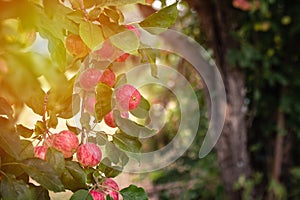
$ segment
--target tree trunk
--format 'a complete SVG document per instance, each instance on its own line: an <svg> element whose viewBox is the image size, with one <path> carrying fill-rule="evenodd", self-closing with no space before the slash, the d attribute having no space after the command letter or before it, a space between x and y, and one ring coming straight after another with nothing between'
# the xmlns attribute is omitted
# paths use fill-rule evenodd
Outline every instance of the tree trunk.
<svg viewBox="0 0 300 200"><path fill-rule="evenodd" d="M245 74L238 68L229 64L226 57L228 50L238 45L229 34L238 28L237 27L235 10L231 7L231 0L216 1L210 0L187 0L191 7L196 10L199 16L200 24L206 35L207 39L207 44L213 49L216 63L222 74L227 96L227 116L224 128L221 136L216 146L219 164L221 169L222 177L227 194L230 199L241 199L241 191L235 191L232 186L238 181L239 177L244 176L247 178L251 175L251 170L247 148L247 138L246 121L245 117L247 109L244 103L246 94L245 85Z"/></svg>

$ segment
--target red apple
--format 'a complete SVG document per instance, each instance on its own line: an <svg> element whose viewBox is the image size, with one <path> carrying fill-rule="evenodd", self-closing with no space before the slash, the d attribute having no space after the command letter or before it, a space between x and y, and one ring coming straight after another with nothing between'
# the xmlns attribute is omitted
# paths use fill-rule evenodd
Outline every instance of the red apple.
<svg viewBox="0 0 300 200"><path fill-rule="evenodd" d="M114 72L110 69L108 68L104 70L100 79L100 82L104 83L109 86L112 87L114 86L115 81L116 77Z"/></svg>
<svg viewBox="0 0 300 200"><path fill-rule="evenodd" d="M91 190L90 193L92 196L94 200L105 200L106 198L106 194L102 192L95 190Z"/></svg>
<svg viewBox="0 0 300 200"><path fill-rule="evenodd" d="M141 99L141 95L139 91L133 86L128 84L126 84L121 87L121 88L117 90L116 95L116 100L117 106L121 111L125 111L132 110L138 107L139 104Z"/></svg>
<svg viewBox="0 0 300 200"><path fill-rule="evenodd" d="M118 62L125 62L130 55L131 54L125 53L124 53L118 57L115 61Z"/></svg>
<svg viewBox="0 0 300 200"><path fill-rule="evenodd" d="M52 143L51 145L56 149L62 152L65 158L69 158L73 156L73 155L76 151L79 145L79 141L76 135L72 132L68 130L64 130L57 134L54 134L52 137Z"/></svg>
<svg viewBox="0 0 300 200"><path fill-rule="evenodd" d="M100 70L93 68L89 68L82 72L79 81L79 85L80 83L81 88L87 91L93 91L95 87L100 80L102 74Z"/></svg>
<svg viewBox="0 0 300 200"><path fill-rule="evenodd" d="M92 143L88 143L80 145L77 151L77 158L80 164L85 167L92 167L97 166L100 162L102 157L102 153L100 149L96 144Z"/></svg>
<svg viewBox="0 0 300 200"><path fill-rule="evenodd" d="M110 196L110 197L114 199L114 200L118 200L119 198L119 192L118 194L119 189L118 185L114 180L110 178L106 178L104 182L101 184L106 187L104 189Z"/></svg>
<svg viewBox="0 0 300 200"><path fill-rule="evenodd" d="M39 158L43 160L45 160L46 155L48 147L43 145L44 146L38 146L34 147L34 151L35 157Z"/></svg>
<svg viewBox="0 0 300 200"><path fill-rule="evenodd" d="M115 121L114 123L113 111L110 112L106 115L104 117L104 122L110 127L115 128L116 126Z"/></svg>

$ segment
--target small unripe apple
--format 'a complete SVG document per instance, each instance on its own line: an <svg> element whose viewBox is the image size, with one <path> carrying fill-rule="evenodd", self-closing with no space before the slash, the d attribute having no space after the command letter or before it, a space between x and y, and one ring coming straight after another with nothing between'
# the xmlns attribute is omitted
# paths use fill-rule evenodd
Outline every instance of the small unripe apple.
<svg viewBox="0 0 300 200"><path fill-rule="evenodd" d="M100 78L100 82L104 83L109 86L112 87L114 86L115 81L116 77L114 72L110 69L108 68L104 70L101 77Z"/></svg>
<svg viewBox="0 0 300 200"><path fill-rule="evenodd" d="M87 91L93 91L95 87L100 80L102 74L100 70L93 68L88 68L82 73L79 79L79 83L82 89L83 89Z"/></svg>
<svg viewBox="0 0 300 200"><path fill-rule="evenodd" d="M106 124L107 125L110 127L115 128L116 126L115 121L114 123L113 111L111 111L106 115L104 117L104 121Z"/></svg>
<svg viewBox="0 0 300 200"><path fill-rule="evenodd" d="M86 111L90 113L90 114L94 114L95 112L95 108L96 100L95 95L90 95L92 96L87 97L85 104L85 107Z"/></svg>
<svg viewBox="0 0 300 200"><path fill-rule="evenodd" d="M139 91L133 86L128 84L126 84L121 87L121 88L117 90L116 95L116 100L117 106L120 110L125 111L132 110L138 107L139 104L141 99L141 95Z"/></svg>
<svg viewBox="0 0 300 200"><path fill-rule="evenodd" d="M95 190L91 190L90 193L92 196L94 200L105 200L106 198L106 194L102 192Z"/></svg>
<svg viewBox="0 0 300 200"><path fill-rule="evenodd" d="M118 200L119 198L119 192L118 194L119 189L118 185L114 180L110 178L106 178L104 182L101 184L106 187L105 188L104 190L111 196L109 197L113 198L114 200Z"/></svg>
<svg viewBox="0 0 300 200"><path fill-rule="evenodd" d="M43 160L45 160L46 155L48 147L43 145L44 146L38 146L34 147L34 151L35 157L39 158Z"/></svg>
<svg viewBox="0 0 300 200"><path fill-rule="evenodd" d="M80 164L85 167L92 167L97 166L100 162L102 157L102 153L100 149L96 144L92 143L88 143L80 145L77 151L77 158Z"/></svg>
<svg viewBox="0 0 300 200"><path fill-rule="evenodd" d="M79 141L76 135L72 132L68 130L64 130L57 134L54 134L52 139L52 143L51 145L56 149L62 152L65 158L69 158L73 156L73 155L76 151L79 145Z"/></svg>

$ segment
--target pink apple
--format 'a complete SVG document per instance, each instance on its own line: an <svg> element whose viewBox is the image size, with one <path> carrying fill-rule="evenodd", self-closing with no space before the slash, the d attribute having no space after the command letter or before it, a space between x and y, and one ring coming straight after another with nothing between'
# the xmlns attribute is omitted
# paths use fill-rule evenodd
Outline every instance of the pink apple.
<svg viewBox="0 0 300 200"><path fill-rule="evenodd" d="M51 145L56 149L62 152L65 158L69 158L73 156L73 155L76 151L79 145L79 141L76 135L72 132L68 130L64 130L57 134L52 135L52 143Z"/></svg>
<svg viewBox="0 0 300 200"><path fill-rule="evenodd" d="M110 69L108 68L104 70L100 79L100 82L104 83L109 86L112 87L114 86L115 81L116 77L114 72Z"/></svg>
<svg viewBox="0 0 300 200"><path fill-rule="evenodd" d="M92 96L88 96L85 103L85 107L86 111L90 113L90 114L94 114L95 112L95 108L96 100L95 95L90 95Z"/></svg>
<svg viewBox="0 0 300 200"><path fill-rule="evenodd" d="M34 151L35 157L39 158L43 160L45 160L48 147L43 145L44 146L38 146L34 147Z"/></svg>
<svg viewBox="0 0 300 200"><path fill-rule="evenodd" d="M103 42L102 46L98 51L97 49L94 53L99 56L100 56L101 61L102 60L106 60L110 58L113 54L115 50L115 47L111 44L109 40L107 40Z"/></svg>
<svg viewBox="0 0 300 200"><path fill-rule="evenodd" d="M106 194L102 192L95 190L91 190L90 193L92 196L94 200L105 200L106 198Z"/></svg>
<svg viewBox="0 0 300 200"><path fill-rule="evenodd" d="M119 198L119 192L118 194L119 189L118 185L114 180L110 178L106 178L104 182L101 184L106 187L105 188L104 190L111 196L109 197L113 198L114 200L118 200Z"/></svg>
<svg viewBox="0 0 300 200"><path fill-rule="evenodd" d="M121 87L121 88L117 90L116 95L116 100L117 106L121 111L125 111L132 110L138 107L139 104L141 99L141 95L139 91L133 86L128 84L126 84Z"/></svg>
<svg viewBox="0 0 300 200"><path fill-rule="evenodd" d="M104 117L104 121L106 124L107 125L110 127L115 128L116 126L115 121L114 123L113 111L110 112L106 115Z"/></svg>
<svg viewBox="0 0 300 200"><path fill-rule="evenodd" d="M102 157L102 153L100 149L96 144L92 143L88 143L80 145L77 151L77 158L80 164L85 167L92 167L97 166L100 162Z"/></svg>
<svg viewBox="0 0 300 200"><path fill-rule="evenodd" d="M87 91L93 91L95 87L100 80L100 78L102 74L100 70L93 68L89 68L82 72L79 81L79 85L80 83L81 88Z"/></svg>

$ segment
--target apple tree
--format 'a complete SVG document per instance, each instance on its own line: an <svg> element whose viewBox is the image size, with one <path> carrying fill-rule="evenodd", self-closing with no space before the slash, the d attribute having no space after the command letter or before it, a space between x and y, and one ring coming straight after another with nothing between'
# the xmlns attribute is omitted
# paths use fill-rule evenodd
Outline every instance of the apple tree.
<svg viewBox="0 0 300 200"><path fill-rule="evenodd" d="M132 185L121 189L113 178L119 175L129 159L129 152L139 153L142 145L137 134L140 130L153 131L131 119L130 114L137 119L146 117L150 104L139 90L126 82L126 69L115 70L124 67L125 62L132 59L151 64L151 74L156 77L155 55L151 54L151 49L140 49L145 46L140 40L141 35L140 30L150 27L168 28L176 20L176 5L165 7L143 20L126 24L122 8L128 4L147 4L146 0L42 0L13 0L9 1L0 1L0 86L0 199L50 199L48 191L61 192L69 190L73 192L71 199L125 199L149 199L143 188ZM25 107L30 108L39 119L32 122L31 126L24 125L19 119ZM41 38L47 42L47 53L33 47ZM75 117L79 122L72 125L69 121ZM62 129L57 125L63 121L66 128Z"/></svg>

